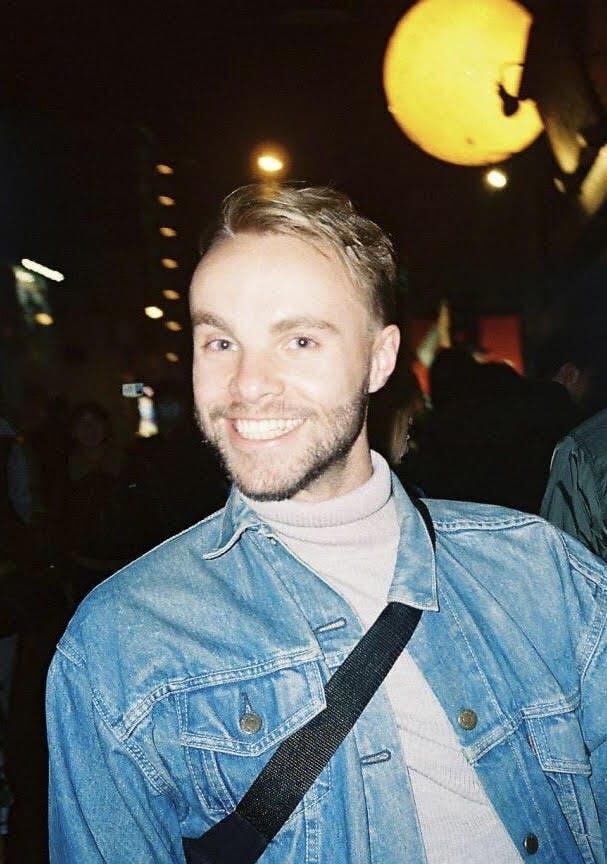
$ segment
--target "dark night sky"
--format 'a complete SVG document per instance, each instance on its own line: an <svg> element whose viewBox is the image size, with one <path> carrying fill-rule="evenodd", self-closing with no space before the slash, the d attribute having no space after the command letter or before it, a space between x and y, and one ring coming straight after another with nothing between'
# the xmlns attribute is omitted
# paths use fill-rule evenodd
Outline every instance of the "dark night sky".
<svg viewBox="0 0 607 864"><path fill-rule="evenodd" d="M191 220L204 225L225 193L249 179L249 154L262 139L276 139L291 153L291 178L338 185L393 234L420 293L434 297L470 282L480 286L494 278L512 284L542 247L556 204L551 182L552 160L543 138L511 162L512 184L504 193L489 195L482 187L479 170L451 167L424 154L406 140L386 111L381 82L381 61L387 38L407 4L366 0L327 4L284 2L230 2L187 5L68 3L33 4L21 1L5 16L4 93L0 106L1 258L29 255L66 270L103 245L108 248L137 244L140 221L137 178L137 127L147 124L167 145L167 153L188 162L193 185Z"/></svg>

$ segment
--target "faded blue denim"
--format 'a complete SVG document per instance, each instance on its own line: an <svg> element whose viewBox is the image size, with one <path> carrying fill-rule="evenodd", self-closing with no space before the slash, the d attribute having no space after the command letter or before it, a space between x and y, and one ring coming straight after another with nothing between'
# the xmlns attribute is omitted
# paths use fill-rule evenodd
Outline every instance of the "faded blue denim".
<svg viewBox="0 0 607 864"><path fill-rule="evenodd" d="M313 572L291 555L234 493L224 510L158 547L96 588L76 612L52 662L48 683L51 859L54 864L166 864L183 861L182 838L200 835L233 808L278 744L324 707L323 683L361 637L361 623L346 602ZM603 565L578 543L535 517L494 507L429 501L437 536L436 557L424 524L395 477L392 482L403 535L389 598L426 609L409 648L451 721L463 748L524 860L526 838L533 833L540 843L534 861L556 864L605 862L607 689L607 573ZM330 764L261 860L267 864L419 864L426 861L394 719L384 691L379 691ZM457 719L466 707L477 714L478 724L466 732ZM240 721L246 712L262 719L259 731L241 731Z"/></svg>

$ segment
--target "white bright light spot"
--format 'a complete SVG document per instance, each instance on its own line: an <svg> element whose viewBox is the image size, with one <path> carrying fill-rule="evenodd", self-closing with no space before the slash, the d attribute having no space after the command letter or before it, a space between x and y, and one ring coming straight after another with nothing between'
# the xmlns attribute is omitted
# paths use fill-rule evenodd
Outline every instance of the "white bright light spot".
<svg viewBox="0 0 607 864"><path fill-rule="evenodd" d="M494 168L489 170L485 175L485 181L488 186L495 189L502 189L507 185L508 181L507 175L503 170Z"/></svg>
<svg viewBox="0 0 607 864"><path fill-rule="evenodd" d="M152 319L158 319L163 317L164 313L162 309L156 306L149 306L145 307L145 312L146 316Z"/></svg>
<svg viewBox="0 0 607 864"><path fill-rule="evenodd" d="M284 161L277 156L269 153L261 154L257 159L257 165L264 173L276 173L281 171L284 166Z"/></svg>
<svg viewBox="0 0 607 864"><path fill-rule="evenodd" d="M27 258L24 258L20 260L22 266L27 269L53 281L59 282L64 281L64 275L58 271L49 268L37 262Z"/></svg>

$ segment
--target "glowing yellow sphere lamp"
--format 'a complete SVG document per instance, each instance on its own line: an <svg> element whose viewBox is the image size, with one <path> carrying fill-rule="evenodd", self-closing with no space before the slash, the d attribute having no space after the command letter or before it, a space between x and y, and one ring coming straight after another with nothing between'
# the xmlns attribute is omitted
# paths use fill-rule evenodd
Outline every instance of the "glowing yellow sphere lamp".
<svg viewBox="0 0 607 864"><path fill-rule="evenodd" d="M518 97L531 19L530 13L515 0L419 0L400 20L389 41L384 58L383 79L389 110L404 133L427 153L447 162L468 166L498 163L529 146L542 131L543 126L535 105L529 101L510 100L509 117L504 112L504 99L497 93L500 83L507 96Z"/></svg>

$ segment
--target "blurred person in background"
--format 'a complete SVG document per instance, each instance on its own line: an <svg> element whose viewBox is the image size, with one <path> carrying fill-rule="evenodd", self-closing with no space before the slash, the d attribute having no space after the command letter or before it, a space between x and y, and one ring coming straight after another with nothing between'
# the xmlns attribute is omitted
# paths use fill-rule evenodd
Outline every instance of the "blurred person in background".
<svg viewBox="0 0 607 864"><path fill-rule="evenodd" d="M4 771L0 766L0 834L6 842L6 860L12 864L41 864L48 860L46 825L47 754L44 735L43 698L45 675L53 648L67 617L63 592L52 571L44 566L37 537L32 527L32 497L29 466L20 440L6 421L0 417L0 647L0 764L4 759Z"/></svg>
<svg viewBox="0 0 607 864"><path fill-rule="evenodd" d="M549 478L541 507L541 515L553 524L575 537L596 554L607 561L607 410L603 410L585 421L563 438L556 447L552 460Z"/></svg>

